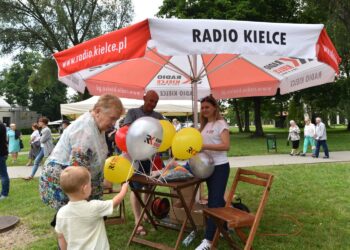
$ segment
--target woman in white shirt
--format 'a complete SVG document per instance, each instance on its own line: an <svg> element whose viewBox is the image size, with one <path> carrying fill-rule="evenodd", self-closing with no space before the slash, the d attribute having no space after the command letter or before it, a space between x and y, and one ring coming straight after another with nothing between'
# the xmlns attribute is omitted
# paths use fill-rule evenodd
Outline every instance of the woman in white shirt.
<svg viewBox="0 0 350 250"><path fill-rule="evenodd" d="M39 128L37 123L33 123L32 125L32 129L33 131L30 137L30 146L31 146L28 157L29 161L26 165L27 166L31 166L34 160L38 154L40 150L40 136L41 138L38 128Z"/></svg>
<svg viewBox="0 0 350 250"><path fill-rule="evenodd" d="M303 152L301 155L301 156L305 156L307 152L308 147L311 145L312 153L313 157L315 155L315 151L316 147L314 138L315 136L315 125L311 123L310 119L309 118L305 118L304 137Z"/></svg>
<svg viewBox="0 0 350 250"><path fill-rule="evenodd" d="M300 139L300 130L298 126L297 125L294 120L291 120L290 123L289 133L288 136L287 141L291 140L292 144L292 150L290 154L292 156L298 155L301 153L298 151Z"/></svg>
<svg viewBox="0 0 350 250"><path fill-rule="evenodd" d="M221 117L218 103L212 95L211 95L201 99L200 129L203 139L203 145L202 150L211 155L214 161L215 169L212 175L206 180L208 191L208 208L225 207L225 202L224 195L230 171L230 168L227 153L230 147L230 140L229 127L225 120ZM209 249L215 233L216 229L215 223L210 219L208 219L206 225L205 238L202 242L195 250Z"/></svg>

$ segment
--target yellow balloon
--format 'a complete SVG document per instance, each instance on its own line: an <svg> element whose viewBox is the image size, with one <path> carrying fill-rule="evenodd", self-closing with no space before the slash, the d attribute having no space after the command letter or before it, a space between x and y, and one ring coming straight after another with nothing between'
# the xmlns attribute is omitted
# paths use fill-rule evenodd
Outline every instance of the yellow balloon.
<svg viewBox="0 0 350 250"><path fill-rule="evenodd" d="M183 160L187 160L193 156L201 150L203 144L203 140L201 134L197 129L193 128L185 128L177 132L174 137L172 143L172 152L175 158Z"/></svg>
<svg viewBox="0 0 350 250"><path fill-rule="evenodd" d="M107 159L106 159L104 167L104 178L108 181L114 183L121 183L126 181L130 179L134 172L134 170L132 166L131 165L130 161L123 156L112 156Z"/></svg>
<svg viewBox="0 0 350 250"><path fill-rule="evenodd" d="M163 152L169 148L171 146L173 138L176 132L176 131L172 123L171 123L167 120L160 120L160 123L162 127L163 131L163 139L161 144L158 150L158 152Z"/></svg>

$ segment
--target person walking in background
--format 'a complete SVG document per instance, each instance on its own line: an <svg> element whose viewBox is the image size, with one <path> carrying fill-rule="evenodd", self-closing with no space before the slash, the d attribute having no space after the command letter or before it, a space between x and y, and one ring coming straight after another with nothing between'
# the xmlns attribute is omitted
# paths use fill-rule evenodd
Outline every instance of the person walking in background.
<svg viewBox="0 0 350 250"><path fill-rule="evenodd" d="M6 127L1 121L0 124L0 168L1 186L0 201L5 199L8 197L10 185L10 180L8 175L6 162L8 155L8 151L7 136Z"/></svg>
<svg viewBox="0 0 350 250"><path fill-rule="evenodd" d="M208 207L211 208L225 207L225 201L224 196L230 172L230 167L227 155L227 151L230 149L230 143L229 126L220 114L219 105L213 96L209 95L201 100L200 127L200 131L203 138L203 143L202 150L213 158L215 168L213 174L209 177L206 180L208 191ZM201 250L210 249L211 245L216 229L216 225L211 219L207 219L206 223L205 236L200 245L195 250Z"/></svg>
<svg viewBox="0 0 350 250"><path fill-rule="evenodd" d="M293 119L292 121L291 119L290 124L289 132L287 140L292 142L292 149L290 154L291 156L298 155L301 153L298 151L300 140L300 130L298 126L297 125Z"/></svg>
<svg viewBox="0 0 350 250"><path fill-rule="evenodd" d="M326 159L329 158L329 152L327 142L327 136L325 124L322 121L320 117L317 117L316 120L316 131L315 136L316 144L316 148L314 157L318 158L319 156L320 147L322 146L324 153L324 157L322 158Z"/></svg>
<svg viewBox="0 0 350 250"><path fill-rule="evenodd" d="M28 162L26 165L27 166L31 166L34 160L40 151L40 137L39 127L37 123L33 123L32 125L32 129L33 131L30 137L30 150L28 156L29 161Z"/></svg>
<svg viewBox="0 0 350 250"><path fill-rule="evenodd" d="M34 165L33 166L31 175L23 179L27 180L31 180L34 177L41 162L44 157L48 157L53 149L54 148L51 131L48 125L49 120L45 117L41 117L38 123L41 128L40 146L40 150L34 161Z"/></svg>
<svg viewBox="0 0 350 250"><path fill-rule="evenodd" d="M177 133L179 130L181 130L181 125L179 121L175 118L172 120L172 123Z"/></svg>
<svg viewBox="0 0 350 250"><path fill-rule="evenodd" d="M303 152L301 155L301 156L305 156L307 152L307 150L310 144L312 150L312 154L314 157L315 153L315 138L314 140L315 134L315 126L308 117L306 119L305 117L304 137Z"/></svg>
<svg viewBox="0 0 350 250"><path fill-rule="evenodd" d="M68 120L63 120L61 124L61 135L65 129L70 125L70 121Z"/></svg>
<svg viewBox="0 0 350 250"><path fill-rule="evenodd" d="M20 150L20 141L21 135L20 131L16 129L16 124L12 123L11 125L10 123L10 129L7 133L8 149L8 150L11 155L12 159L12 163L16 163L18 157L18 153Z"/></svg>

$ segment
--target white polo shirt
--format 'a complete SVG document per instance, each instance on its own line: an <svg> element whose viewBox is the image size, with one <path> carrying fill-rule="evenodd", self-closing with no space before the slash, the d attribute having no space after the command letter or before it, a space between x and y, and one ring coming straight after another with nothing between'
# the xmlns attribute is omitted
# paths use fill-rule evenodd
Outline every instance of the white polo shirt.
<svg viewBox="0 0 350 250"><path fill-rule="evenodd" d="M57 216L55 229L58 234L63 234L67 244L67 248L71 250L83 250L87 249L92 250L106 250L110 249L105 227L103 216L107 216L113 214L113 201L111 200L104 201L96 200L87 201L83 200L84 201L70 202L58 211Z"/></svg>

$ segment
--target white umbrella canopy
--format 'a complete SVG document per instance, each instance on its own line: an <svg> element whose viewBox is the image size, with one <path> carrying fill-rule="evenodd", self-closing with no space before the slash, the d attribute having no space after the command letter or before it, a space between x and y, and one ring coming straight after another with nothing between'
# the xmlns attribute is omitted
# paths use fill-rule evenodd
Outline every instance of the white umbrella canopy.
<svg viewBox="0 0 350 250"><path fill-rule="evenodd" d="M287 93L333 81L338 69L340 59L322 24L294 24L215 20L148 19L144 21L96 38L54 55L59 68L59 80L79 91L83 91L87 87L91 94L98 95L109 93L123 97L141 99L145 91L151 89L157 91L161 99L189 99L196 100L211 93L217 98L224 98L258 96L274 96L279 88L281 94ZM194 105L194 113L197 114L197 105Z"/></svg>

